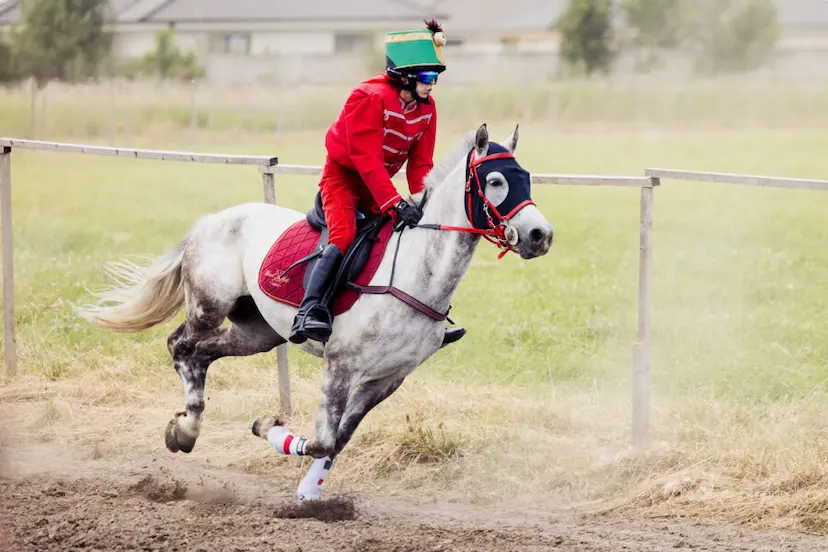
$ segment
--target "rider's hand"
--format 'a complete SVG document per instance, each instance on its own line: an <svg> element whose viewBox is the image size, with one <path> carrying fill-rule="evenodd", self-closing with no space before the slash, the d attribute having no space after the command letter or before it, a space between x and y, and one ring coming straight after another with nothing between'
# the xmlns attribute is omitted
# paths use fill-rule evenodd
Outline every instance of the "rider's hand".
<svg viewBox="0 0 828 552"><path fill-rule="evenodd" d="M422 216L421 210L416 206L402 199L392 208L397 215L397 218L406 225L414 227L419 222Z"/></svg>

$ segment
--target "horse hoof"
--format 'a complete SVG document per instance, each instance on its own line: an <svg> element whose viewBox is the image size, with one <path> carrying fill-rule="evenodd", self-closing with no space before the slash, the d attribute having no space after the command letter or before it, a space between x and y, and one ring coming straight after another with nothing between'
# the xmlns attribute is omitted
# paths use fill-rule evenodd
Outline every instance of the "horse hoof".
<svg viewBox="0 0 828 552"><path fill-rule="evenodd" d="M300 503L303 502L317 501L321 499L322 491L321 486L315 485L306 488L301 488L297 489L297 499Z"/></svg>
<svg viewBox="0 0 828 552"><path fill-rule="evenodd" d="M186 453L190 453L193 449L196 442L196 438L186 434L177 424L177 418L173 418L168 424L165 433L165 442L166 446L171 452L175 453L180 451Z"/></svg>
<svg viewBox="0 0 828 552"><path fill-rule="evenodd" d="M263 416L254 421L252 428L252 433L256 436L267 440L267 434L270 429L276 426L284 426L285 424L278 416Z"/></svg>
<svg viewBox="0 0 828 552"><path fill-rule="evenodd" d="M179 448L174 434L174 430L176 423L175 418L168 423L165 432L165 444L167 448L170 452L175 453L179 452Z"/></svg>

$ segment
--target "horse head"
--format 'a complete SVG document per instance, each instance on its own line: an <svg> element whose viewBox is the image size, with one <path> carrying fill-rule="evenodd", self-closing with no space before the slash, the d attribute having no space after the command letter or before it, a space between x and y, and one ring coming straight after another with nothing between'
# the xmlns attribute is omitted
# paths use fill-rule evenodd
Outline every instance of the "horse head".
<svg viewBox="0 0 828 552"><path fill-rule="evenodd" d="M514 155L519 137L519 130L517 125L513 134L506 139L503 145L490 141L487 128L484 123L478 129L474 138L474 144L466 159L466 176L464 197L466 216L470 225L479 231L488 231L487 238L506 252L510 250L517 252L525 260L545 255L553 243L553 228L533 202L531 196L531 175L519 164Z"/></svg>

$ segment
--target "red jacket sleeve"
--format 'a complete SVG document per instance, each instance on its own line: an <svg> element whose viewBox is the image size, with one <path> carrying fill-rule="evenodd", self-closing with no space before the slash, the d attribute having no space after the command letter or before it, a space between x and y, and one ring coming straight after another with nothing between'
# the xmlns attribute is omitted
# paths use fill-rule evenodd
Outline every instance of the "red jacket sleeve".
<svg viewBox="0 0 828 552"><path fill-rule="evenodd" d="M429 122L427 129L422 136L412 147L409 153L409 157L406 171L409 189L412 194L420 193L425 187L425 178L434 165L433 158L436 138L437 114L435 109Z"/></svg>
<svg viewBox="0 0 828 552"><path fill-rule="evenodd" d="M383 145L383 107L381 98L358 91L349 98L345 107L345 130L349 156L380 209L383 213L402 198L392 183L384 164Z"/></svg>

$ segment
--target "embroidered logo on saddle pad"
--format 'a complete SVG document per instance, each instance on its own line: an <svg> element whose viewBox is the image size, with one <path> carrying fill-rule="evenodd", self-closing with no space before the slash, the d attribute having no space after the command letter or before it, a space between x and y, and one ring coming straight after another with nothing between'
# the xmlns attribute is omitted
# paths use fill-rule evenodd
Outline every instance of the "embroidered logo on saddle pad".
<svg viewBox="0 0 828 552"><path fill-rule="evenodd" d="M268 296L276 301L298 308L304 296L303 282L308 263L304 262L290 268L294 263L311 254L317 246L321 233L315 229L304 218L289 227L273 244L264 259L260 268L258 280L260 289ZM375 274L381 262L392 233L393 228L391 224L385 224L379 233L377 242L372 245L369 256L363 268L353 282L358 285L367 286ZM344 313L353 306L360 294L353 289L345 288L334 298L331 309L334 316Z"/></svg>

